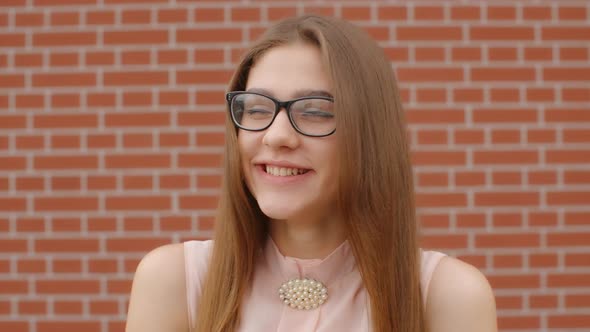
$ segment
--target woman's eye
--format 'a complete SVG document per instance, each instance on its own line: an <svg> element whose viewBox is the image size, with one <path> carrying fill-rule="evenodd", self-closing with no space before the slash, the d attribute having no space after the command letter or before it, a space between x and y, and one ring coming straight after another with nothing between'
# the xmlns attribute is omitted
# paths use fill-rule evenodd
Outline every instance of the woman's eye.
<svg viewBox="0 0 590 332"><path fill-rule="evenodd" d="M328 118L332 118L334 115L332 113L325 111L317 109L305 109L301 114L302 116L309 117Z"/></svg>

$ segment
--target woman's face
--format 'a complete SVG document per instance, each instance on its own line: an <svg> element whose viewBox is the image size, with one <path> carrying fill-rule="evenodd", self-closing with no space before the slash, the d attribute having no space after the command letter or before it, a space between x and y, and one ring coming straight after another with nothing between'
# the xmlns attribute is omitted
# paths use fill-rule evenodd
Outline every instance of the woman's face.
<svg viewBox="0 0 590 332"><path fill-rule="evenodd" d="M336 143L338 132L326 137L311 137L300 134L292 127L284 107L277 115L271 126L265 130L256 132L239 129L238 142L247 186L257 201L262 211L271 219L295 221L299 223L316 223L334 216L338 174ZM311 44L295 43L270 49L260 57L250 71L245 91L259 92L283 101L311 95L316 96L322 93L331 94L331 82L323 66L319 49Z"/></svg>

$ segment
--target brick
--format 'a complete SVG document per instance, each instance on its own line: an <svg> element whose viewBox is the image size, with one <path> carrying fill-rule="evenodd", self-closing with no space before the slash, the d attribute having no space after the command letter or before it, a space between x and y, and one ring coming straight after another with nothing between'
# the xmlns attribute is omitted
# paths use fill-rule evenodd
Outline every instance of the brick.
<svg viewBox="0 0 590 332"><path fill-rule="evenodd" d="M184 210L198 210L207 209L211 210L217 208L218 197L214 196L204 195L181 195L179 198L179 207Z"/></svg>
<svg viewBox="0 0 590 332"><path fill-rule="evenodd" d="M532 68L491 68L487 67L485 68L471 68L471 77L473 81L486 81L488 82L493 81L535 81L535 70Z"/></svg>
<svg viewBox="0 0 590 332"><path fill-rule="evenodd" d="M37 169L43 169L47 170L52 169L96 169L98 166L98 157L93 155L59 156L53 155L51 156L35 156L33 160L34 167Z"/></svg>
<svg viewBox="0 0 590 332"><path fill-rule="evenodd" d="M54 259L53 262L53 272L56 273L74 273L78 274L82 273L82 264L81 260L71 259Z"/></svg>
<svg viewBox="0 0 590 332"><path fill-rule="evenodd" d="M144 253L166 244L170 244L170 240L165 238L159 238L152 237L148 238L110 238L106 240L106 248L108 252L140 252Z"/></svg>
<svg viewBox="0 0 590 332"><path fill-rule="evenodd" d="M588 49L579 47L561 47L559 50L559 57L561 61L587 61L589 58L589 53Z"/></svg>
<svg viewBox="0 0 590 332"><path fill-rule="evenodd" d="M458 166L465 165L466 161L466 155L464 151L417 151L412 154L412 163L417 166L438 165L454 165Z"/></svg>
<svg viewBox="0 0 590 332"><path fill-rule="evenodd" d="M228 70L182 70L177 72L176 81L177 84L227 84L229 81L233 73Z"/></svg>
<svg viewBox="0 0 590 332"><path fill-rule="evenodd" d="M538 206L540 203L539 193L535 192L476 192L475 195L475 205L483 207L487 206Z"/></svg>
<svg viewBox="0 0 590 332"><path fill-rule="evenodd" d="M547 204L550 205L586 205L590 204L590 191L564 191L560 192L547 192Z"/></svg>
<svg viewBox="0 0 590 332"><path fill-rule="evenodd" d="M523 266L523 259L521 255L497 255L493 256L493 264L494 268L499 269L507 269L522 268Z"/></svg>
<svg viewBox="0 0 590 332"><path fill-rule="evenodd" d="M24 88L25 82L25 76L22 74L3 74L0 78L0 88Z"/></svg>
<svg viewBox="0 0 590 332"><path fill-rule="evenodd" d="M543 27L541 31L541 36L542 40L549 41L554 41L577 40L590 40L590 27L574 27L576 26L568 27L562 27L557 26L553 27Z"/></svg>
<svg viewBox="0 0 590 332"><path fill-rule="evenodd" d="M462 124L465 120L465 115L464 111L460 110L421 110L415 109L407 111L407 119L410 124Z"/></svg>
<svg viewBox="0 0 590 332"><path fill-rule="evenodd" d="M49 146L53 149L80 149L80 136L76 135L54 135L50 137L50 141Z"/></svg>
<svg viewBox="0 0 590 332"><path fill-rule="evenodd" d="M97 44L97 36L95 32L37 32L32 35L33 46L38 47L46 47L53 46L51 47L68 46L92 46Z"/></svg>
<svg viewBox="0 0 590 332"><path fill-rule="evenodd" d="M185 9L160 9L157 13L157 23L184 23L188 22L188 11Z"/></svg>
<svg viewBox="0 0 590 332"><path fill-rule="evenodd" d="M164 217L160 219L160 231L190 231L192 228L192 222L190 217L184 217L178 216L180 217Z"/></svg>
<svg viewBox="0 0 590 332"><path fill-rule="evenodd" d="M163 71L147 72L149 71L141 71L137 72L108 72L104 73L104 85L109 86L143 85L157 85L168 84L168 73Z"/></svg>
<svg viewBox="0 0 590 332"><path fill-rule="evenodd" d="M158 141L161 147L184 147L189 146L190 141L188 133L183 133L160 133Z"/></svg>
<svg viewBox="0 0 590 332"><path fill-rule="evenodd" d="M87 25L111 25L115 23L115 12L111 10L101 10L97 11L88 11L86 14L86 20L85 20Z"/></svg>
<svg viewBox="0 0 590 332"><path fill-rule="evenodd" d="M121 20L122 24L149 24L151 21L151 11L142 9L128 9L121 12Z"/></svg>
<svg viewBox="0 0 590 332"><path fill-rule="evenodd" d="M498 316L498 328L502 330L511 329L519 329L523 330L530 329L535 329L533 330L539 329L541 325L539 316L535 316L525 315L519 314L519 316Z"/></svg>
<svg viewBox="0 0 590 332"><path fill-rule="evenodd" d="M526 20L547 20L551 19L551 7L547 6L524 6L522 10L523 19Z"/></svg>
<svg viewBox="0 0 590 332"><path fill-rule="evenodd" d="M498 171L492 173L492 181L493 185L521 185L522 183L522 175L518 172Z"/></svg>
<svg viewBox="0 0 590 332"><path fill-rule="evenodd" d="M118 264L117 260L113 259L88 259L88 271L91 273L114 273L118 271Z"/></svg>
<svg viewBox="0 0 590 332"><path fill-rule="evenodd" d="M45 129L70 128L96 128L98 124L97 114L57 114L53 113L48 115L42 114L37 114L33 119L33 124L34 128Z"/></svg>
<svg viewBox="0 0 590 332"><path fill-rule="evenodd" d="M169 42L168 37L168 30L135 30L131 31L104 31L104 45L116 45L145 44L149 45L160 44L165 44Z"/></svg>
<svg viewBox="0 0 590 332"><path fill-rule="evenodd" d="M521 296L500 295L496 295L498 296L495 296L497 309L501 310L512 309L522 309L523 307L523 301Z"/></svg>
<svg viewBox="0 0 590 332"><path fill-rule="evenodd" d="M221 176L219 175L198 175L197 178L197 187L200 188L207 188L212 189L220 188L222 183Z"/></svg>
<svg viewBox="0 0 590 332"><path fill-rule="evenodd" d="M80 94L74 94L64 93L62 94L52 94L50 102L52 108L78 108L81 106L80 101Z"/></svg>
<svg viewBox="0 0 590 332"><path fill-rule="evenodd" d="M548 47L527 47L525 48L524 49L524 59L528 61L549 61L553 60L553 53L552 48Z"/></svg>
<svg viewBox="0 0 590 332"><path fill-rule="evenodd" d="M590 102L590 88L578 87L573 87L569 88L565 87L561 89L562 99L565 102Z"/></svg>
<svg viewBox="0 0 590 332"><path fill-rule="evenodd" d="M562 232L558 233L556 232L547 234L547 245L551 247L555 246L566 247L579 247L590 246L590 241L587 240L590 239L590 232L584 232L564 233Z"/></svg>
<svg viewBox="0 0 590 332"><path fill-rule="evenodd" d="M16 157L10 156L0 156L0 171L20 170L24 170L26 168L27 162L25 157L15 156Z"/></svg>
<svg viewBox="0 0 590 332"><path fill-rule="evenodd" d="M23 177L17 177L15 182L15 186L17 190L22 191L40 191L45 189L44 178L36 176L27 176Z"/></svg>
<svg viewBox="0 0 590 332"><path fill-rule="evenodd" d="M457 129L454 133L454 144L484 144L485 136L483 131L479 129Z"/></svg>
<svg viewBox="0 0 590 332"><path fill-rule="evenodd" d="M590 213L584 212L566 212L565 217L565 221L566 225L589 225L590 223Z"/></svg>
<svg viewBox="0 0 590 332"><path fill-rule="evenodd" d="M178 167L182 168L205 167L203 168L212 167L216 168L221 166L222 157L221 154L211 153L179 153L178 158Z"/></svg>
<svg viewBox="0 0 590 332"><path fill-rule="evenodd" d="M16 136L15 145L18 150L39 150L45 148L45 141L43 136L37 135L30 136L28 135L20 135Z"/></svg>
<svg viewBox="0 0 590 332"><path fill-rule="evenodd" d="M225 16L223 8L209 7L211 8L196 8L194 12L194 21L198 23L201 22L223 22Z"/></svg>
<svg viewBox="0 0 590 332"><path fill-rule="evenodd" d="M585 267L590 266L590 253L567 253L565 256L565 265L569 267Z"/></svg>
<svg viewBox="0 0 590 332"><path fill-rule="evenodd" d="M34 87L63 87L67 86L74 87L91 87L96 85L96 75L93 73L49 73L47 74L33 74L32 83Z"/></svg>
<svg viewBox="0 0 590 332"><path fill-rule="evenodd" d="M566 170L564 173L563 182L567 185L590 184L590 171L580 170L579 171L575 170Z"/></svg>
<svg viewBox="0 0 590 332"><path fill-rule="evenodd" d="M43 66L43 55L40 53L18 53L14 55L14 66L17 67L39 67Z"/></svg>
<svg viewBox="0 0 590 332"><path fill-rule="evenodd" d="M54 217L51 221L51 229L55 232L74 232L78 233L81 232L81 226L83 222L80 218L68 218L66 217L62 218L58 218Z"/></svg>
<svg viewBox="0 0 590 332"><path fill-rule="evenodd" d="M79 177L71 176L54 176L51 180L51 186L52 190L81 190L81 181Z"/></svg>
<svg viewBox="0 0 590 332"><path fill-rule="evenodd" d="M111 154L105 156L105 167L108 169L127 169L150 168L165 168L170 167L171 163L170 155L166 154L121 154L119 155Z"/></svg>
<svg viewBox="0 0 590 332"><path fill-rule="evenodd" d="M552 288L555 287L565 288L586 287L590 286L590 274L586 273L549 273L547 276L547 286Z"/></svg>
<svg viewBox="0 0 590 332"><path fill-rule="evenodd" d="M497 228L508 227L523 227L523 217L520 213L500 212L495 212L492 216L492 223L493 227Z"/></svg>
<svg viewBox="0 0 590 332"><path fill-rule="evenodd" d="M199 146L223 146L225 141L224 138L224 133L206 132L202 133L197 133L196 136L196 141Z"/></svg>
<svg viewBox="0 0 590 332"><path fill-rule="evenodd" d="M157 64L186 64L188 61L188 52L185 50L176 50L173 49L169 50L157 50Z"/></svg>
<svg viewBox="0 0 590 332"><path fill-rule="evenodd" d="M272 22L295 16L297 15L297 9L294 7L288 6L274 7L270 7L270 6L266 8L268 20Z"/></svg>
<svg viewBox="0 0 590 332"><path fill-rule="evenodd" d="M481 15L479 6L460 6L456 5L451 7L450 12L450 17L452 21L465 20L480 20Z"/></svg>
<svg viewBox="0 0 590 332"><path fill-rule="evenodd" d="M443 26L433 27L406 27L400 26L396 28L396 34L397 40L404 41L415 41L419 40L426 41L448 41L455 40L457 41L462 40L462 32L460 27L447 27Z"/></svg>
<svg viewBox="0 0 590 332"><path fill-rule="evenodd" d="M115 176L102 176L98 175L96 176L88 176L87 182L87 186L88 190L111 190L116 189L117 185L117 180Z"/></svg>
<svg viewBox="0 0 590 332"><path fill-rule="evenodd" d="M487 11L487 19L490 20L515 20L516 18L516 8L513 6L488 6Z"/></svg>
<svg viewBox="0 0 590 332"><path fill-rule="evenodd" d="M43 273L47 272L47 262L43 259L23 259L25 258L17 260L17 271L20 273Z"/></svg>
<svg viewBox="0 0 590 332"><path fill-rule="evenodd" d="M453 90L453 100L456 102L483 102L484 94L484 90L477 88L458 88Z"/></svg>
<svg viewBox="0 0 590 332"><path fill-rule="evenodd" d="M115 63L115 57L114 53L107 51L96 51L94 52L89 52L85 53L85 61L86 65L91 65L89 66L98 65L114 65Z"/></svg>
<svg viewBox="0 0 590 332"><path fill-rule="evenodd" d="M454 82L464 80L463 71L461 68L397 68L397 76L400 82L404 83L407 82Z"/></svg>
<svg viewBox="0 0 590 332"><path fill-rule="evenodd" d="M378 4L377 13L379 20L387 21L396 20L407 20L407 7L402 5L403 6L399 6L385 5Z"/></svg>
<svg viewBox="0 0 590 332"><path fill-rule="evenodd" d="M44 15L41 13L15 13L14 18L14 25L17 27L38 27L44 25Z"/></svg>
<svg viewBox="0 0 590 332"><path fill-rule="evenodd" d="M119 313L119 305L118 301L108 300L96 300L90 302L90 314L97 315L115 315Z"/></svg>
<svg viewBox="0 0 590 332"><path fill-rule="evenodd" d="M96 0L35 0L34 2L36 6L59 6L78 5L94 5L96 2Z"/></svg>
<svg viewBox="0 0 590 332"><path fill-rule="evenodd" d="M563 132L563 142L566 143L583 143L590 142L590 133L588 130L578 129L564 129Z"/></svg>
<svg viewBox="0 0 590 332"><path fill-rule="evenodd" d="M0 198L0 211L5 212L24 212L26 209L26 199L24 198L17 198L9 197L7 198Z"/></svg>
<svg viewBox="0 0 590 332"><path fill-rule="evenodd" d="M124 148L148 148L153 146L153 139L152 134L148 133L130 133L123 135L123 144L122 144Z"/></svg>
<svg viewBox="0 0 590 332"><path fill-rule="evenodd" d="M561 108L557 109L553 108L547 108L545 111L545 121L550 123L552 122L575 123L586 122L590 122L590 113L585 109L571 109Z"/></svg>
<svg viewBox="0 0 590 332"><path fill-rule="evenodd" d="M29 291L28 282L25 280L0 280L0 294L4 295L7 294L27 294Z"/></svg>
<svg viewBox="0 0 590 332"><path fill-rule="evenodd" d="M79 18L80 16L78 12L53 12L50 16L50 21L52 26L60 26L77 25L80 23Z"/></svg>
<svg viewBox="0 0 590 332"><path fill-rule="evenodd" d="M549 328L583 328L587 329L590 325L590 316L583 314L556 314L554 315L549 315L547 322Z"/></svg>
<svg viewBox="0 0 590 332"><path fill-rule="evenodd" d="M452 206L457 207L463 207L467 206L467 196L463 193L447 193L443 194L433 193L417 193L416 196L416 205L418 208L443 207L448 207Z"/></svg>
<svg viewBox="0 0 590 332"><path fill-rule="evenodd" d="M176 37L178 43L236 43L242 41L242 29L238 28L194 28L190 29L178 29Z"/></svg>
<svg viewBox="0 0 590 332"><path fill-rule="evenodd" d="M515 41L534 40L534 29L531 27L498 27L476 26L472 26L469 31L469 39L475 41L490 41L495 40L508 41L510 40Z"/></svg>
<svg viewBox="0 0 590 332"><path fill-rule="evenodd" d="M479 213L461 213L456 215L456 219L457 227L464 228L482 228L486 227L486 215Z"/></svg>
<svg viewBox="0 0 590 332"><path fill-rule="evenodd" d="M126 65L149 65L151 62L151 55L150 51L123 51L121 54L121 64Z"/></svg>
<svg viewBox="0 0 590 332"><path fill-rule="evenodd" d="M230 9L230 20L233 22L260 22L261 18L260 8L252 7L234 7Z"/></svg>
<svg viewBox="0 0 590 332"><path fill-rule="evenodd" d="M467 235L423 235L421 241L421 247L427 248L444 249L454 249L463 248L467 247Z"/></svg>
<svg viewBox="0 0 590 332"><path fill-rule="evenodd" d="M590 150L550 150L546 152L546 163L553 164L565 163L578 164L582 164L590 162Z"/></svg>
<svg viewBox="0 0 590 332"><path fill-rule="evenodd" d="M534 268L540 268L557 267L558 263L558 258L556 254L547 254L541 253L539 254L530 254L529 259L529 265Z"/></svg>
<svg viewBox="0 0 590 332"><path fill-rule="evenodd" d="M557 225L557 214L552 212L530 212L529 215L529 225L532 226L553 226Z"/></svg>
<svg viewBox="0 0 590 332"><path fill-rule="evenodd" d="M110 210L119 211L144 210L148 209L151 210L171 210L171 198L167 196L107 196L105 203L106 209Z"/></svg>
<svg viewBox="0 0 590 332"><path fill-rule="evenodd" d="M45 211L49 212L56 211L94 211L98 210L98 198L94 197L36 197L34 200L35 211Z"/></svg>
<svg viewBox="0 0 590 332"><path fill-rule="evenodd" d="M123 92L122 102L125 107L144 106L148 106L152 105L153 96L151 92L144 92L139 91L139 92Z"/></svg>
<svg viewBox="0 0 590 332"><path fill-rule="evenodd" d="M166 106L175 105L189 105L189 96L187 92L183 91L161 91L158 97L158 101L160 105L168 105Z"/></svg>
<svg viewBox="0 0 590 332"><path fill-rule="evenodd" d="M55 314L66 315L72 315L74 314L81 315L84 307L83 303L80 301L56 300L53 305ZM60 329L55 331L61 331Z"/></svg>
<svg viewBox="0 0 590 332"><path fill-rule="evenodd" d="M586 81L590 80L590 68L579 68L572 67L568 68L543 68L543 78L548 81Z"/></svg>
<svg viewBox="0 0 590 332"><path fill-rule="evenodd" d="M540 243L540 238L538 234L530 234L522 233L516 234L507 233L503 234L476 234L475 239L475 246L479 248L500 248L504 247L517 248L531 248L539 247Z"/></svg>
<svg viewBox="0 0 590 332"><path fill-rule="evenodd" d="M534 123L538 122L538 114L536 110L532 109L479 109L477 108L473 110L473 122L478 123Z"/></svg>
<svg viewBox="0 0 590 332"><path fill-rule="evenodd" d="M225 92L223 91L197 91L195 95L196 103L198 105L218 105L224 101L225 101Z"/></svg>
<svg viewBox="0 0 590 332"><path fill-rule="evenodd" d="M88 219L88 231L93 232L114 232L117 228L117 222L115 218L107 217L92 217Z"/></svg>
<svg viewBox="0 0 590 332"><path fill-rule="evenodd" d="M19 218L16 223L16 230L19 232L42 232L46 231L45 223L43 218Z"/></svg>
<svg viewBox="0 0 590 332"><path fill-rule="evenodd" d="M493 88L491 89L490 90L490 97L493 102L517 102L521 99L520 98L518 89L504 88Z"/></svg>
<svg viewBox="0 0 590 332"><path fill-rule="evenodd" d="M539 160L539 156L538 151L524 150L518 150L514 149L512 150L480 151L474 151L473 156L473 160L475 165L484 164L492 165L495 164L537 164Z"/></svg>
<svg viewBox="0 0 590 332"><path fill-rule="evenodd" d="M166 112L157 113L153 112L147 113L119 113L106 113L104 122L106 127L151 127L170 126L170 114Z"/></svg>
<svg viewBox="0 0 590 332"><path fill-rule="evenodd" d="M190 176L186 175L160 175L159 181L160 189L188 189L191 185Z"/></svg>
<svg viewBox="0 0 590 332"><path fill-rule="evenodd" d="M558 10L558 18L561 20L565 20L569 21L574 20L586 20L588 16L588 14L586 8L581 6L577 7L573 6L571 7L567 6L569 7L559 7Z"/></svg>
<svg viewBox="0 0 590 332"><path fill-rule="evenodd" d="M565 295L565 306L568 308L585 308L590 307L590 294L573 294L569 295Z"/></svg>
<svg viewBox="0 0 590 332"><path fill-rule="evenodd" d="M553 171L529 171L528 176L528 183L532 185L543 185L556 184L557 182L557 173Z"/></svg>
<svg viewBox="0 0 590 332"><path fill-rule="evenodd" d="M193 54L194 56L194 61L198 63L222 64L224 61L224 49L196 49Z"/></svg>
<svg viewBox="0 0 590 332"><path fill-rule="evenodd" d="M442 20L444 17L444 10L442 6L416 6L414 9L414 20Z"/></svg>
<svg viewBox="0 0 590 332"><path fill-rule="evenodd" d="M488 50L488 59L494 61L516 61L517 59L517 49L513 47L490 47Z"/></svg>
<svg viewBox="0 0 590 332"><path fill-rule="evenodd" d="M26 39L25 38L25 34L23 33L0 33L0 47L24 47Z"/></svg>
<svg viewBox="0 0 590 332"><path fill-rule="evenodd" d="M153 188L153 181L152 177L149 175L147 176L124 176L123 179L123 188L126 190L133 190L148 189L148 190Z"/></svg>
<svg viewBox="0 0 590 332"><path fill-rule="evenodd" d="M154 221L149 217L125 217L123 224L123 231L153 231L154 227Z"/></svg>
<svg viewBox="0 0 590 332"><path fill-rule="evenodd" d="M26 123L26 116L24 115L0 115L0 129L22 129L26 128L27 124Z"/></svg>

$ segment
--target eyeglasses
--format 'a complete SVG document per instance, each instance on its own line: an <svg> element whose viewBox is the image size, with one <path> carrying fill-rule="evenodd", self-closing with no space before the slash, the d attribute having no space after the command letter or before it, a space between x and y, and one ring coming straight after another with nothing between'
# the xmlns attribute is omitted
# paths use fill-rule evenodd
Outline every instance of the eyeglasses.
<svg viewBox="0 0 590 332"><path fill-rule="evenodd" d="M269 96L254 92L235 91L227 93L226 97L233 122L239 128L250 131L261 131L270 127L281 109L285 109L291 124L296 131L303 135L315 137L321 137L328 136L334 133L336 129L336 122L333 104L333 98L324 96L308 96L286 101L280 101Z"/></svg>

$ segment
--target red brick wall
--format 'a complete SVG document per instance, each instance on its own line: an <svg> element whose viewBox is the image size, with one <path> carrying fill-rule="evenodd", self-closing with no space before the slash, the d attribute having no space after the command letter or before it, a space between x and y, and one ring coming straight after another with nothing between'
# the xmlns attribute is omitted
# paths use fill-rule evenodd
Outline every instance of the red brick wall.
<svg viewBox="0 0 590 332"><path fill-rule="evenodd" d="M273 20L310 11L345 17L367 29L384 47L397 72L410 122L419 205L425 245L456 255L482 269L495 289L501 331L590 331L590 1L399 2L227 1L137 0L1 0L0 5L0 331L122 332L133 272L139 259L149 250L161 244L211 235L213 211L219 186L224 114L223 93L241 50Z"/></svg>

